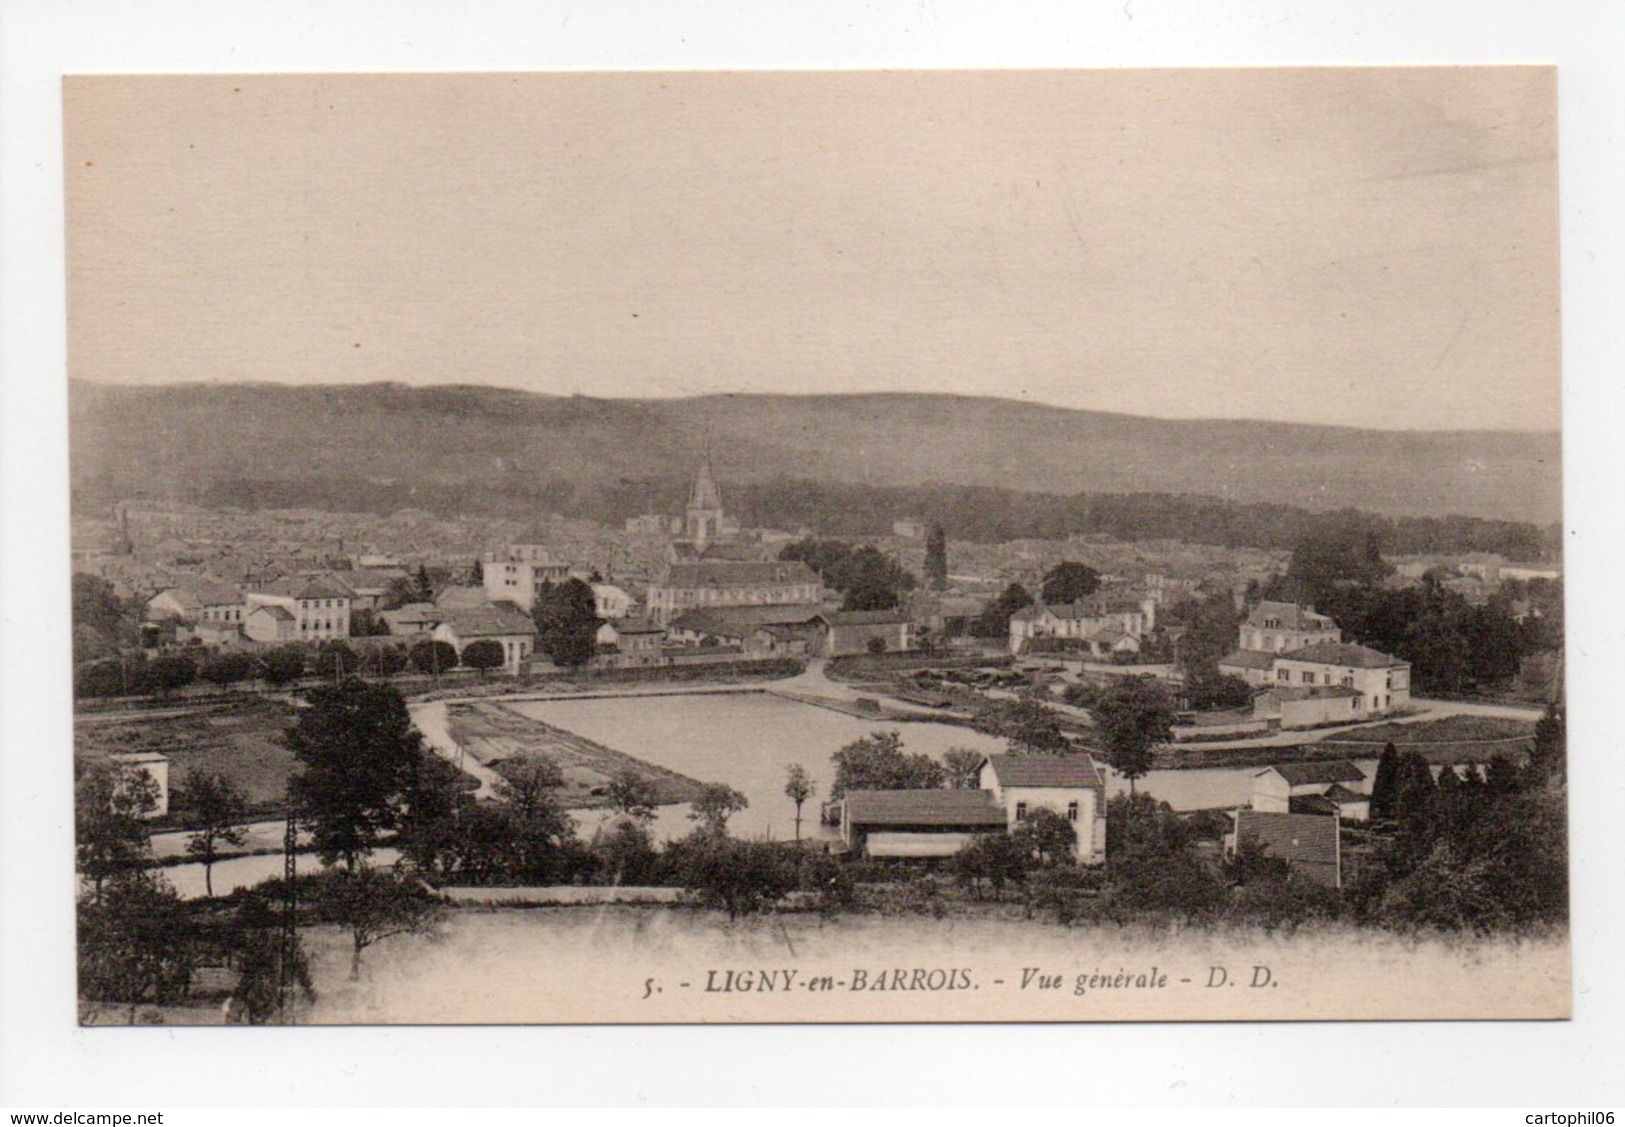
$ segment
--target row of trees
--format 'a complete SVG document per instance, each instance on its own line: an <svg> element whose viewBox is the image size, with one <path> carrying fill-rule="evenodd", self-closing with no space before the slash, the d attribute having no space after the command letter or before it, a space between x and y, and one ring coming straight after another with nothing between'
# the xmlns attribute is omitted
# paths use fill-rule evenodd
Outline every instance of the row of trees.
<svg viewBox="0 0 1625 1127"><path fill-rule="evenodd" d="M502 644L489 638L471 642L460 652L448 642L424 639L412 644L353 646L339 639L318 643L293 643L258 652L232 651L217 653L170 651L151 658L138 654L86 663L75 671L75 693L79 697L124 696L174 693L200 681L224 688L255 680L274 686L286 686L308 676L337 677L360 675L386 677L409 671L432 676L462 668L484 673L503 666L507 658Z"/></svg>

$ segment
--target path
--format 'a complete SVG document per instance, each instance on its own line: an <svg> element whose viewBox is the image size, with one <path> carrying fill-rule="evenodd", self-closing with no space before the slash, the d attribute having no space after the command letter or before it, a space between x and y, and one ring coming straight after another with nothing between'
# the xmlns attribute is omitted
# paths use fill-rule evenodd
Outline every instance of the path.
<svg viewBox="0 0 1625 1127"><path fill-rule="evenodd" d="M477 780L480 784L474 792L475 799L493 799L497 797L497 786L502 777L464 752L449 731L447 700L415 704L408 706L414 724L423 735L429 746L454 766ZM470 698L488 701L502 698Z"/></svg>

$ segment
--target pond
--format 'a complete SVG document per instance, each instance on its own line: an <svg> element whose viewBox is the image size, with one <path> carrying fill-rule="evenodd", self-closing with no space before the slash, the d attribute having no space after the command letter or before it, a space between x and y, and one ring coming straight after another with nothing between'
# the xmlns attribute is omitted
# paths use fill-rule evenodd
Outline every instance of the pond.
<svg viewBox="0 0 1625 1127"><path fill-rule="evenodd" d="M718 695L513 702L509 707L633 756L707 782L724 782L745 794L751 805L729 824L738 836L786 838L793 835L793 806L783 794L787 766L800 762L816 781L819 796L804 808L803 836L834 837L834 829L817 825L817 807L833 780L832 753L851 741L884 729L899 731L906 752L923 752L936 758L952 747L965 747L989 754L1006 751L1005 741L953 725L925 722L889 723L870 721L767 694ZM1252 780L1259 767L1155 771L1138 781L1137 788L1182 810L1240 806L1251 801ZM693 829L685 807L663 807L656 828L656 838L679 837ZM1128 782L1106 769L1108 794L1128 792ZM584 836L589 836L598 818L584 813L579 818ZM1375 761L1358 762L1369 777Z"/></svg>
<svg viewBox="0 0 1625 1127"><path fill-rule="evenodd" d="M900 731L906 753L922 752L939 759L950 748L963 747L986 753L1003 751L1005 742L961 727L930 722L889 723L872 721L762 693L512 702L509 707L627 754L705 782L723 782L744 794L750 805L729 822L735 836L786 839L794 836L794 804L783 794L789 765L799 762L817 785L816 795L803 808L802 836L834 838L834 828L819 825L818 811L833 782L832 754L846 744L879 731ZM657 840L684 836L693 829L686 805L661 808L654 832ZM589 837L600 816L585 812L577 814L583 835Z"/></svg>

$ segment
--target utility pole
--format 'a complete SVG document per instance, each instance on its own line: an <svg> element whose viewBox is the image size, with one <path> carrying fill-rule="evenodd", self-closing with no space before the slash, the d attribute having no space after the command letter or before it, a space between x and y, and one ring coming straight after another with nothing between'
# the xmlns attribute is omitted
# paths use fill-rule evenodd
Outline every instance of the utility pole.
<svg viewBox="0 0 1625 1127"><path fill-rule="evenodd" d="M297 936L297 893L296 888L297 866L296 858L297 836L297 821L291 803L287 810L284 839L284 869L282 915L277 947L278 1023L286 1023L288 1006L295 989Z"/></svg>

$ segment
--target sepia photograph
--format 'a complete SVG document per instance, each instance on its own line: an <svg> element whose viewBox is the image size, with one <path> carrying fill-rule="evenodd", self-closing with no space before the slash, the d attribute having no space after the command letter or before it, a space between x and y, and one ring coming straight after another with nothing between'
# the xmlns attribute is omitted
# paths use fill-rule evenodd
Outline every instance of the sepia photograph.
<svg viewBox="0 0 1625 1127"><path fill-rule="evenodd" d="M1571 1015L1555 69L1537 66L1125 70L69 76L64 81L77 1014L92 1026L1555 1019Z"/></svg>

